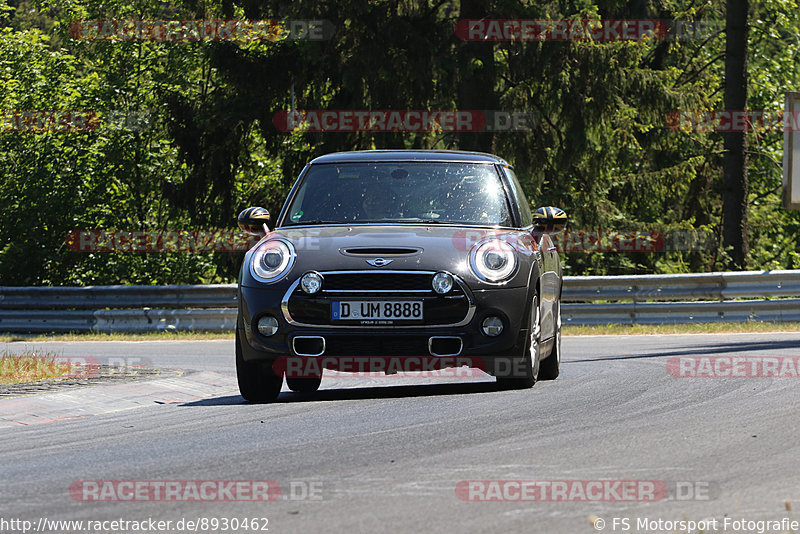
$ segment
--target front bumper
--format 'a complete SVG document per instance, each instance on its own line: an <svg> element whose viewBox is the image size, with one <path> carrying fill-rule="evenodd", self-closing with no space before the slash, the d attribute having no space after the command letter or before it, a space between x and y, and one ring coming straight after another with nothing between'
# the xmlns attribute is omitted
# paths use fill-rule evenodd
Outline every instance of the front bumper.
<svg viewBox="0 0 800 534"><path fill-rule="evenodd" d="M460 323L445 326L428 324L387 326L349 325L303 325L287 319L285 312L286 286L239 286L239 328L242 339L246 340L242 347L244 360L274 360L282 356L313 355L317 357L345 357L349 356L368 357L432 357L431 344L433 339L434 351L438 356L487 358L517 356L521 354L527 332L524 319L528 310L529 295L526 287L467 290L472 308ZM481 333L482 320L491 315L501 317L504 327L502 333L494 338ZM278 332L268 337L260 334L256 327L258 319L265 315L271 315L278 320ZM318 354L298 349L297 339L316 338L324 338L325 350ZM433 338L457 339L461 341L457 351L453 348L455 344L448 341L439 341ZM404 298L395 296L396 300Z"/></svg>

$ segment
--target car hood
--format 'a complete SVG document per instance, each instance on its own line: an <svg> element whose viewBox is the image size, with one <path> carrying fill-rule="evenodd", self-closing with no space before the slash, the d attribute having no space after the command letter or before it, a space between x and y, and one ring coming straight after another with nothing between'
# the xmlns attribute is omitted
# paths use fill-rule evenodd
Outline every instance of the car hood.
<svg viewBox="0 0 800 534"><path fill-rule="evenodd" d="M495 236L504 240L517 249L520 266L517 273L506 285L526 285L529 268L523 268L529 263L536 245L530 234L521 230L497 228L454 226L378 225L346 226L335 226L293 228L289 227L279 228L266 235L264 240L283 239L292 243L297 253L296 261L288 278L293 279L306 271L359 270L373 271L402 270L414 270L447 271L459 276L473 287L484 285L472 272L469 266L469 252L476 242ZM367 262L378 258L391 261L379 267ZM251 253L247 253L246 260L249 264Z"/></svg>

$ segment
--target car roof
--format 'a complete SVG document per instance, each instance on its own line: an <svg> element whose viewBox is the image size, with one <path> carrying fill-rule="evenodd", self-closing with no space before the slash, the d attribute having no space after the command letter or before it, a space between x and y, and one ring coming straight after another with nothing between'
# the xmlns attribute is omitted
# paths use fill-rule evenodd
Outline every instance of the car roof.
<svg viewBox="0 0 800 534"><path fill-rule="evenodd" d="M509 166L506 161L492 154L477 152L446 150L367 150L332 153L318 157L311 161L310 164L320 164L350 162L396 162L417 161L440 162L485 163L499 164Z"/></svg>

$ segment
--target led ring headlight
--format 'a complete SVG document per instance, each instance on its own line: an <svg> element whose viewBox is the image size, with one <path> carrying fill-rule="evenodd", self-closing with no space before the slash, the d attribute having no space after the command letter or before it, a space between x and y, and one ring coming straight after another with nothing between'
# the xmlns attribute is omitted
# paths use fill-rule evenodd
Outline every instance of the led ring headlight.
<svg viewBox="0 0 800 534"><path fill-rule="evenodd" d="M480 279L490 282L499 282L510 278L516 270L517 264L516 254L513 247L503 240L494 238L476 244L473 248L470 254L470 265L473 271Z"/></svg>
<svg viewBox="0 0 800 534"><path fill-rule="evenodd" d="M295 260L295 252L294 248L290 242L281 240L270 240L261 244L255 251L252 256L251 263L251 273L255 279L261 282L268 283L276 282L285 276L291 268Z"/></svg>

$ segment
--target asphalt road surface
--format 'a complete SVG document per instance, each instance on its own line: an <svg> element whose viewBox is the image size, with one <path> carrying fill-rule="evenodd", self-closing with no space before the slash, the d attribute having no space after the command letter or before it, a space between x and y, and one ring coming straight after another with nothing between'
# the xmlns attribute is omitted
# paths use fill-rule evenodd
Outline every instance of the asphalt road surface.
<svg viewBox="0 0 800 534"><path fill-rule="evenodd" d="M674 377L675 369L701 358L736 358L800 357L800 334L728 335L565 337L561 378L519 391L498 391L490 377L436 379L326 377L317 394L282 393L275 405L247 405L234 389L233 341L149 342L85 342L35 344L60 355L118 359L219 377L211 396L173 402L138 401L138 407L114 409L114 391L101 386L69 391L72 401L88 395L113 411L78 418L0 428L0 532L21 532L24 519L32 531L42 523L59 532L156 532L127 524L53 528L52 520L172 520L166 532L254 532L290 533L341 532L522 532L563 533L618 532L700 532L688 522L707 520L705 532L798 532L797 528L754 521L800 520L800 382L786 367L781 377ZM169 500L92 500L95 495L118 499L130 487L107 481L139 481L152 491L159 484L178 480L186 493L190 481L272 481L272 502L184 501L174 492ZM47 394L0 400L0 408L22 410ZM0 344L0 350L22 351L29 343ZM230 498L217 484L206 495ZM238 496L265 488L251 483ZM189 530L186 521L209 520ZM259 520L244 528L243 518Z"/></svg>

